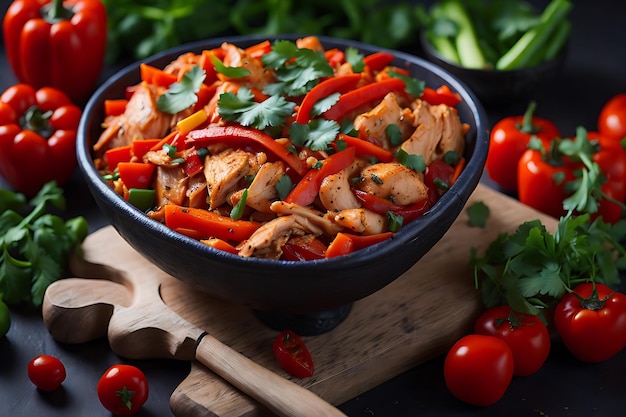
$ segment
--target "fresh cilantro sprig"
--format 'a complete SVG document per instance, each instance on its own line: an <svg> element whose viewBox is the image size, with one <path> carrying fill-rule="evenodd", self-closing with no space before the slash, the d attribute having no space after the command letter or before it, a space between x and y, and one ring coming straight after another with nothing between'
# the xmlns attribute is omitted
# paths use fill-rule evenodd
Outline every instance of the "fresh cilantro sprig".
<svg viewBox="0 0 626 417"><path fill-rule="evenodd" d="M327 150L329 145L337 136L340 131L341 127L337 122L324 119L314 119L305 124L294 123L290 126L289 135L293 143L297 146L305 146L315 151Z"/></svg>
<svg viewBox="0 0 626 417"><path fill-rule="evenodd" d="M189 71L185 73L181 81L173 83L164 94L159 97L157 101L157 108L162 111L171 114L175 114L188 108L196 103L198 99L197 94L201 87L206 77L205 71L200 66L193 66Z"/></svg>
<svg viewBox="0 0 626 417"><path fill-rule="evenodd" d="M292 114L295 107L295 103L288 101L283 97L277 95L271 96L260 103L255 101L254 96L250 89L244 87L240 87L236 94L231 92L222 93L219 97L218 102L218 112L223 119L229 121L235 121L245 126L250 126L258 129L263 130L270 126L284 126L286 118Z"/></svg>
<svg viewBox="0 0 626 417"><path fill-rule="evenodd" d="M544 309L555 303L568 291L580 282L594 281L613 286L619 284L619 271L626 269L626 252L620 243L626 236L626 221L621 221L613 225L604 222L599 218L591 222L589 213L578 216L567 215L560 219L554 234L547 231L545 226L538 220L525 222L512 234L502 233L488 246L483 256L478 256L475 247L471 251L471 265L473 269L476 288L482 287L483 302L488 307L505 304L519 312L538 315Z"/></svg>
<svg viewBox="0 0 626 417"><path fill-rule="evenodd" d="M405 90L406 92L414 97L421 97L424 91L426 85L425 81L421 80L399 73L395 71L390 70L386 72L390 77L402 79L406 85Z"/></svg>
<svg viewBox="0 0 626 417"><path fill-rule="evenodd" d="M272 46L272 50L261 58L263 64L276 72L277 82L266 85L263 90L264 93L270 95L284 95L294 97L300 96L305 94L319 82L320 78L333 75L333 70L322 53L305 48L298 48L295 43L288 41L277 41Z"/></svg>
<svg viewBox="0 0 626 417"><path fill-rule="evenodd" d="M18 304L24 302L30 302L37 306L41 305L44 293L48 285L61 277L67 266L67 259L72 250L87 237L88 227L86 220L81 216L65 220L47 209L53 207L57 210L65 210L65 200L62 189L57 186L55 182L50 182L42 187L38 194L28 203L23 195L5 190L0 190L3 201L12 202L8 204L0 204L0 290L7 304ZM30 209L25 215L20 214Z"/></svg>

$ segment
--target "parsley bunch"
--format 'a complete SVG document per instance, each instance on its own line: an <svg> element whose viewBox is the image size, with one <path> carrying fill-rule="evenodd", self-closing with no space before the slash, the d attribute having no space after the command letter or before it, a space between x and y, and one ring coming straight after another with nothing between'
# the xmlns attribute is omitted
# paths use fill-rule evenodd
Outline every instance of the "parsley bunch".
<svg viewBox="0 0 626 417"><path fill-rule="evenodd" d="M600 218L590 223L590 215L586 213L579 216L568 215L561 218L554 234L549 233L539 220L525 222L512 234L504 233L499 235L488 247L482 257L478 257L476 249L471 250L471 263L474 272L476 288L482 287L483 302L488 307L505 304L519 312L537 315L545 308L558 301L561 297L578 283L593 281L603 283L609 286L620 284L619 271L626 269L626 252L620 243L626 236L626 221L621 221L613 225L603 222Z"/></svg>
<svg viewBox="0 0 626 417"><path fill-rule="evenodd" d="M0 291L8 305L29 302L37 306L41 305L44 293L48 285L61 277L67 265L67 259L72 250L87 237L88 227L86 220L79 216L66 221L59 216L48 211L49 205L61 211L65 209L65 200L62 189L54 181L44 185L37 195L28 202L23 194L0 189ZM20 214L31 209L29 213Z"/></svg>

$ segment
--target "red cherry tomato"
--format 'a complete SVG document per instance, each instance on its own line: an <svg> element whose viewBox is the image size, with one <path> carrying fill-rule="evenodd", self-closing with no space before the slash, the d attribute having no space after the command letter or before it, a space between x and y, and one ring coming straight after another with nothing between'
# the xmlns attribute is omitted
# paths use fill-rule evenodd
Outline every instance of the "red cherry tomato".
<svg viewBox="0 0 626 417"><path fill-rule="evenodd" d="M595 284L595 294L593 284L589 283L577 285L572 292L563 296L555 309L554 316L555 328L569 351L578 359L585 362L594 363L605 361L621 351L626 345L626 295L615 291L602 284Z"/></svg>
<svg viewBox="0 0 626 417"><path fill-rule="evenodd" d="M282 368L295 377L303 378L312 376L314 372L314 367L311 355L303 340L291 330L285 330L278 335L274 342L273 347L275 356Z"/></svg>
<svg viewBox="0 0 626 417"><path fill-rule="evenodd" d="M505 393L512 379L514 368L513 354L507 344L501 339L494 336L472 334L464 337L455 343L446 356L444 364L444 376L447 387L454 396L464 402L478 406L489 406L500 400Z"/></svg>
<svg viewBox="0 0 626 417"><path fill-rule="evenodd" d="M546 326L537 316L517 313L507 306L497 306L487 310L478 318L475 324L475 333L499 337L506 342L512 352L514 360L514 375L521 376L531 375L539 370L545 362L550 351L550 336Z"/></svg>
<svg viewBox="0 0 626 417"><path fill-rule="evenodd" d="M97 394L99 399L103 406L113 414L117 416L131 416L137 413L148 399L149 392L149 388L147 380L143 372L134 366L122 364L115 364L108 369L102 376L99 381L97 387Z"/></svg>
<svg viewBox="0 0 626 417"><path fill-rule="evenodd" d="M622 93L614 96L606 102L600 112L598 119L598 129L601 135L616 141L620 141L626 137L626 93Z"/></svg>
<svg viewBox="0 0 626 417"><path fill-rule="evenodd" d="M39 355L31 360L28 365L28 376L32 383L40 390L50 392L58 389L66 378L66 371L62 362L56 357L48 355Z"/></svg>
<svg viewBox="0 0 626 417"><path fill-rule="evenodd" d="M531 136L534 135L546 142L560 136L560 132L554 123L550 120L534 116L535 104L531 102L524 115L505 117L495 124L490 135L490 147L485 166L487 172L492 181L505 190L511 192L517 192L518 176L516 168L519 160L527 148Z"/></svg>

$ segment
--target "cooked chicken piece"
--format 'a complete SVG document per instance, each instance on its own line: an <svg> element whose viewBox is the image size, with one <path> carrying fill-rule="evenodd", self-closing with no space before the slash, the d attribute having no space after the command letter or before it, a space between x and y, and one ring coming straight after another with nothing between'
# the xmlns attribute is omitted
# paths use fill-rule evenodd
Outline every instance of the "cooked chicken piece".
<svg viewBox="0 0 626 417"><path fill-rule="evenodd" d="M206 180L203 175L195 175L189 178L188 182L188 186L186 196L189 202L189 206L195 208L207 208L207 201L208 193L207 189Z"/></svg>
<svg viewBox="0 0 626 417"><path fill-rule="evenodd" d="M213 96L205 106L204 109L207 113L208 121L211 123L216 123L220 121L221 117L218 111L218 102L221 94L229 92L236 93L240 85L232 82L226 81L218 85L215 93Z"/></svg>
<svg viewBox="0 0 626 417"><path fill-rule="evenodd" d="M396 204L401 205L408 205L419 201L427 197L427 188L423 181L421 174L396 162L382 163L369 166L363 169L361 173L362 181L358 184L358 188L374 195L390 200Z"/></svg>
<svg viewBox="0 0 626 417"><path fill-rule="evenodd" d="M461 122L456 108L451 107L444 105L440 105L436 106L431 106L431 111L442 127L442 136L437 148L437 155L440 156L444 155L447 151L453 151L460 155L463 153L465 144L464 136L465 130Z"/></svg>
<svg viewBox="0 0 626 417"><path fill-rule="evenodd" d="M256 162L256 155L242 150L228 149L218 154L205 157L204 165L204 174L207 183L209 195L209 207L213 209L221 205L227 201L228 194L234 191L238 183L249 172L252 159Z"/></svg>
<svg viewBox="0 0 626 417"><path fill-rule="evenodd" d="M280 216L291 215L298 215L300 218L307 219L310 224L319 229L325 234L334 235L342 230L342 228L330 220L324 213L307 207L303 207L296 204L288 203L281 201L276 201L271 204L270 209Z"/></svg>
<svg viewBox="0 0 626 417"><path fill-rule="evenodd" d="M389 150L392 146L386 133L386 129L389 125L394 124L398 126L402 134L402 140L408 137L414 129L414 116L412 111L408 108L403 108L399 105L397 97L394 93L388 93L378 105L368 112L358 115L354 120L353 124L355 129L359 131L359 136L375 140L378 145Z"/></svg>
<svg viewBox="0 0 626 417"><path fill-rule="evenodd" d="M262 90L263 86L275 82L275 77L271 71L267 71L259 59L248 56L244 50L231 43L224 42L220 47L226 52L223 61L224 65L228 67L242 67L251 72L248 76L238 79L237 82L243 82L246 87ZM225 77L221 74L217 75L223 80L228 80L231 78Z"/></svg>
<svg viewBox="0 0 626 417"><path fill-rule="evenodd" d="M332 217L332 221L341 226L357 233L361 233L367 235L382 233L387 230L386 218L383 216L370 210L363 208L355 208L340 211Z"/></svg>
<svg viewBox="0 0 626 417"><path fill-rule="evenodd" d="M431 106L423 100L416 100L416 104L413 112L416 128L409 138L401 144L400 148L408 153L423 156L425 162L428 166L434 158L437 147L441 139L442 129L437 120L430 110Z"/></svg>
<svg viewBox="0 0 626 417"><path fill-rule="evenodd" d="M94 146L93 150L100 153L112 148L128 145L136 140L150 138L160 138L165 136L169 129L172 116L159 110L156 105L156 101L162 92L162 88L146 84L142 82L137 87L127 105L124 113L107 119L103 125L105 129Z"/></svg>
<svg viewBox="0 0 626 417"><path fill-rule="evenodd" d="M276 162L269 162L265 163L260 167L248 189L248 193L246 201L246 205L262 212L271 213L270 203L278 198L278 192L276 188L276 184L285 173L285 165L280 161Z"/></svg>
<svg viewBox="0 0 626 417"><path fill-rule="evenodd" d="M151 163L155 165L162 166L171 165L172 159L163 149L155 151L149 151L145 153L142 159L143 163Z"/></svg>
<svg viewBox="0 0 626 417"><path fill-rule="evenodd" d="M185 73L190 70L192 66L201 64L202 55L191 52L187 52L180 55L173 61L163 68L163 72L170 73L179 76L180 72Z"/></svg>
<svg viewBox="0 0 626 417"><path fill-rule="evenodd" d="M264 224L260 227L246 240L237 246L239 256L247 257L259 257L273 259L279 259L282 254L282 247L285 243L293 234L302 235L305 233L299 224L297 216L280 216Z"/></svg>
<svg viewBox="0 0 626 417"><path fill-rule="evenodd" d="M296 40L296 46L301 49L309 49L322 52L325 50L321 42L318 37L314 36L305 36L307 37L300 38Z"/></svg>
<svg viewBox="0 0 626 417"><path fill-rule="evenodd" d="M319 197L322 204L328 211L337 211L360 207L360 204L350 189L349 170L345 169L337 173L323 178L320 188Z"/></svg>
<svg viewBox="0 0 626 417"><path fill-rule="evenodd" d="M170 203L179 205L183 204L186 196L188 179L183 169L178 166L156 166L156 176L154 188L156 192L156 205L159 207Z"/></svg>

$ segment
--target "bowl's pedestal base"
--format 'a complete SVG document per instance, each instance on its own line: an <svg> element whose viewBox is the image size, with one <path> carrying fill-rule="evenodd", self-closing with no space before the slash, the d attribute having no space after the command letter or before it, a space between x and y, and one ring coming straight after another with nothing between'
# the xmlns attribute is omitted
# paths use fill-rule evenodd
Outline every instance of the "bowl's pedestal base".
<svg viewBox="0 0 626 417"><path fill-rule="evenodd" d="M285 314L259 311L255 310L254 313L258 319L270 328L280 331L289 329L301 336L312 336L322 334L333 329L345 320L352 308L352 302L336 309L327 311L307 314Z"/></svg>

